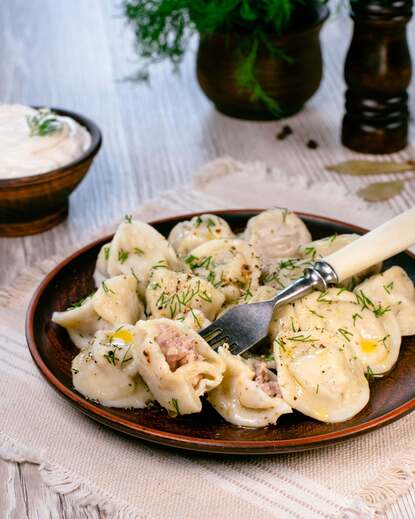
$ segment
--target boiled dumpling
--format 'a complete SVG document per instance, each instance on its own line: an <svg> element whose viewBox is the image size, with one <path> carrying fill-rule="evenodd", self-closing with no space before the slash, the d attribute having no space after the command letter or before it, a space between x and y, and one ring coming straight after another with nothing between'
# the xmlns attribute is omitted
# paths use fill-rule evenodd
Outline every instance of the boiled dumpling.
<svg viewBox="0 0 415 519"><path fill-rule="evenodd" d="M187 312L181 316L177 317L176 320L181 321L185 325L190 328L198 332L212 323L200 310L195 309L195 310L192 309Z"/></svg>
<svg viewBox="0 0 415 519"><path fill-rule="evenodd" d="M264 285L268 286L280 291L304 275L304 270L312 266L314 262L309 259L295 258L284 258L273 264L269 264L264 267L261 275L261 279Z"/></svg>
<svg viewBox="0 0 415 519"><path fill-rule="evenodd" d="M52 321L67 329L73 343L80 348L84 348L88 346L96 331L107 329L125 324L134 324L144 316L144 306L137 294L137 282L133 276L120 275L103 282L95 293L74 307L62 312L53 312Z"/></svg>
<svg viewBox="0 0 415 519"><path fill-rule="evenodd" d="M202 337L189 327L178 321L174 321L164 318L137 322L134 355L138 363L140 374L157 401L173 415L199 412L202 408L201 396L218 386L222 380L225 368L223 360L213 350Z"/></svg>
<svg viewBox="0 0 415 519"><path fill-rule="evenodd" d="M249 291L251 292L257 289L259 285L260 270L257 258L251 246L244 241L239 239L222 239L207 242L192 250L185 260L192 272L198 276L204 278L224 294L227 302L234 302Z"/></svg>
<svg viewBox="0 0 415 519"><path fill-rule="evenodd" d="M223 218L210 214L203 214L192 218L191 220L180 222L174 226L169 235L168 240L181 258L188 255L191 250L204 243L215 239L226 238L234 238L234 235L228 224Z"/></svg>
<svg viewBox="0 0 415 519"><path fill-rule="evenodd" d="M311 236L307 228L300 218L293 213L285 209L278 208L265 211L254 217L249 220L245 231L243 237L253 246L263 265L273 264L278 260L284 258L297 256L298 252L300 246L311 241Z"/></svg>
<svg viewBox="0 0 415 519"><path fill-rule="evenodd" d="M356 297L356 295L343 289L332 288L325 292L314 292L293 304L297 321L302 329L323 328L335 334L344 344L348 343L367 371L376 375L380 375L389 371L395 364L400 351L401 337L397 321L393 314L383 309L368 308L362 299Z"/></svg>
<svg viewBox="0 0 415 519"><path fill-rule="evenodd" d="M228 303L227 305L223 306L221 310L218 314L217 318L221 317L224 313L238 305L243 304L248 304L270 300L274 298L277 294L279 292L270 286L261 286L253 291L247 290L244 294L240 299L233 303Z"/></svg>
<svg viewBox="0 0 415 519"><path fill-rule="evenodd" d="M274 343L274 352L277 363L278 382L283 398L290 406L306 415L327 423L342 422L350 419L362 410L369 400L369 386L365 376L362 364L356 357L351 347L333 333L326 331L314 329L303 329L299 332L284 332L278 335Z"/></svg>
<svg viewBox="0 0 415 519"><path fill-rule="evenodd" d="M98 402L105 406L128 408L143 408L154 399L147 387L139 375L137 361L132 352L134 345L134 326L123 326L116 330L106 331L98 331L91 345L80 352L72 361L73 384L76 389L87 398Z"/></svg>
<svg viewBox="0 0 415 519"><path fill-rule="evenodd" d="M275 424L281 415L292 411L290 406L282 400L276 375L266 368L265 363L258 361L249 362L239 356L234 356L225 348L221 347L218 352L227 367L220 385L208 393L208 400L218 413L227 421L235 425L247 427L264 427L271 424Z"/></svg>
<svg viewBox="0 0 415 519"><path fill-rule="evenodd" d="M122 274L134 275L138 281L138 293L143 297L152 268L178 268L178 260L173 248L161 234L148 224L140 221L128 220L119 226L110 244L103 247L98 257L94 279L98 281L105 277L110 277Z"/></svg>
<svg viewBox="0 0 415 519"><path fill-rule="evenodd" d="M99 287L103 281L104 281L109 277L108 270L108 262L110 250L111 243L108 243L101 247L101 248L97 258L95 269L93 276L96 287Z"/></svg>
<svg viewBox="0 0 415 519"><path fill-rule="evenodd" d="M371 306L370 303L375 307L389 309L396 316L400 329L402 335L415 335L415 290L413 282L401 267L395 266L382 273L374 276L366 280L355 288L355 293L361 296L365 296L369 300L368 305Z"/></svg>
<svg viewBox="0 0 415 519"><path fill-rule="evenodd" d="M189 273L179 273L165 269L157 269L152 271L146 292L147 312L152 318L163 317L174 319L192 310L199 310L210 320L215 319L225 299L224 295L209 282L204 279Z"/></svg>

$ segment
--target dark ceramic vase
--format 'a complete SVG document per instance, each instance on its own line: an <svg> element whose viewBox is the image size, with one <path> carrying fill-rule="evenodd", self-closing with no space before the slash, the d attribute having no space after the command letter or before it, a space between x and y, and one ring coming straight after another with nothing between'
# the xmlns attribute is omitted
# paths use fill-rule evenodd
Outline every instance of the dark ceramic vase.
<svg viewBox="0 0 415 519"><path fill-rule="evenodd" d="M270 112L263 102L250 100L251 93L242 89L236 82L235 73L240 57L240 44L245 35L241 32L221 33L201 37L197 58L197 75L201 88L220 112L233 117L254 120L271 120L289 116L299 111L317 90L321 82L323 65L319 35L323 24L329 15L329 9L323 5L310 10L300 9L293 18L291 25L283 34L272 39L274 45L290 58L289 60L273 56L269 52L263 45L259 46L255 70L256 76L265 92L277 102L282 110L280 116Z"/></svg>

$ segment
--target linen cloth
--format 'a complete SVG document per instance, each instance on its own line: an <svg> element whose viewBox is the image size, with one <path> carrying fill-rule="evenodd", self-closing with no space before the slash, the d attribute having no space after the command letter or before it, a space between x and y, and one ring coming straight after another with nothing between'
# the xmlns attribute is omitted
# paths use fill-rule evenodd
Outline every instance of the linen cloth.
<svg viewBox="0 0 415 519"><path fill-rule="evenodd" d="M32 293L45 274L65 255L52 258L30 268L16 279L14 285L0 292L0 454L5 459L37 463L45 482L58 492L72 495L76 501L87 506L98 504L113 517L127 518L209 518L213 517L250 518L261 514L261 518L296 518L303 519L373 517L406 491L415 477L415 416L410 415L378 431L340 444L309 452L265 457L232 457L192 454L162 448L115 433L82 415L47 385L32 362L24 336L25 312ZM139 208L134 216L148 221L166 216L188 212L240 207L263 208L278 206L333 217L371 228L390 218L392 213L375 211L338 184L312 182L301 176L287 176L284 172L261 163L242 164L230 158L222 158L206 165L194 178L193 184L167 193Z"/></svg>

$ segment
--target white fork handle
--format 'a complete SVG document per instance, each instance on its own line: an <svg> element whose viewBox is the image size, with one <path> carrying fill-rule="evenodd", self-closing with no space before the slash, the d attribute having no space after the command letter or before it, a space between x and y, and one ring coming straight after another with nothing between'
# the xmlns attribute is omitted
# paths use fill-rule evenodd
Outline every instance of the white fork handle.
<svg viewBox="0 0 415 519"><path fill-rule="evenodd" d="M405 250L415 243L415 207L395 217L389 221L343 248L328 256L324 259L335 271L340 282L364 270Z"/></svg>

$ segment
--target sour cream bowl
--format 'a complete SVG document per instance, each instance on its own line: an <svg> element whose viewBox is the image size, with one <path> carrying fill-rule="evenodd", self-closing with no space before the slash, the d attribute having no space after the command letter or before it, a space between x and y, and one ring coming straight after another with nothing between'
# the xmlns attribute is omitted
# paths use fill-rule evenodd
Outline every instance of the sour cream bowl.
<svg viewBox="0 0 415 519"><path fill-rule="evenodd" d="M90 145L78 157L62 166L46 172L13 178L0 178L0 236L7 237L32 235L49 229L60 223L67 217L69 205L69 196L82 180L88 171L90 166L102 143L101 133L97 125L89 119L77 113L63 109L51 108L53 112L59 116L69 117L86 129L90 136Z"/></svg>

